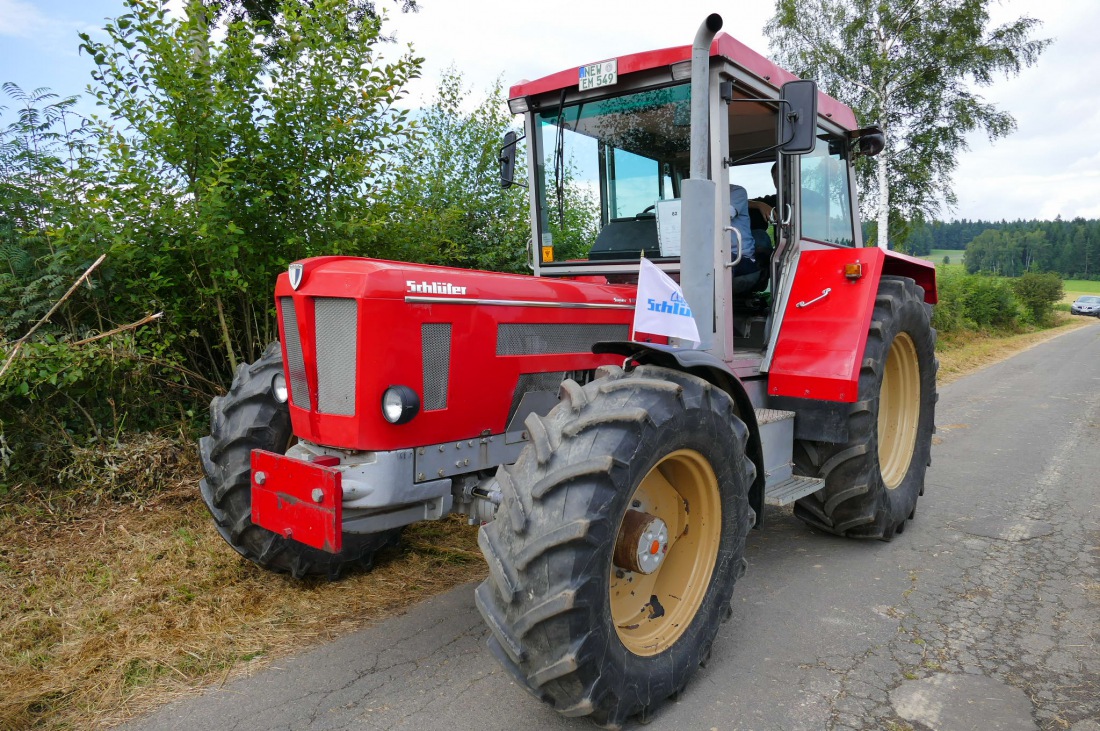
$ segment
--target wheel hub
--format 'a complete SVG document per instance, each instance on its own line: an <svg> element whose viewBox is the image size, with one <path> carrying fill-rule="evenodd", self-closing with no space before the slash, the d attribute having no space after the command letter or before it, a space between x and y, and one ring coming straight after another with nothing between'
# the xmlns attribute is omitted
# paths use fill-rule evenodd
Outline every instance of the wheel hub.
<svg viewBox="0 0 1100 731"><path fill-rule="evenodd" d="M624 516L622 525L616 543L614 557L614 564L618 569L650 575L658 569L667 553L669 545L669 530L664 521L657 517L638 510L628 510Z"/></svg>

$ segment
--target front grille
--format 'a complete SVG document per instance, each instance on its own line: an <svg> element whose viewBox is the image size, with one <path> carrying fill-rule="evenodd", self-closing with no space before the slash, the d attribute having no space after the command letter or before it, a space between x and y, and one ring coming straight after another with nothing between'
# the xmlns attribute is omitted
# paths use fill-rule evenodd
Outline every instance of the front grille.
<svg viewBox="0 0 1100 731"><path fill-rule="evenodd" d="M351 415L355 413L357 332L357 300L341 298L316 298L314 302L317 357L318 399L318 412L342 415Z"/></svg>
<svg viewBox="0 0 1100 731"><path fill-rule="evenodd" d="M447 407L452 328L451 323L424 323L422 327L422 360L423 364L422 385L424 402L423 407L425 411L443 409Z"/></svg>
<svg viewBox="0 0 1100 731"><path fill-rule="evenodd" d="M559 324L555 323L533 324L506 323L498 326L497 356L578 353L589 353L594 344L601 341L628 340L631 332L627 324Z"/></svg>
<svg viewBox="0 0 1100 731"><path fill-rule="evenodd" d="M311 404L306 376L294 299L290 297L281 297L280 301L287 358L287 371L290 378L291 400L294 405L307 410L311 409Z"/></svg>

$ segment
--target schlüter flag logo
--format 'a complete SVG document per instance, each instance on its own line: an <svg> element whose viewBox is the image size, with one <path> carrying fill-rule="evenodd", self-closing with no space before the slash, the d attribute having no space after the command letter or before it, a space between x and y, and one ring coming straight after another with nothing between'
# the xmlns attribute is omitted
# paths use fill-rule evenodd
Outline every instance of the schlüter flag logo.
<svg viewBox="0 0 1100 731"><path fill-rule="evenodd" d="M696 323L679 285L648 259L642 258L640 264L636 306L634 320L634 331L677 338L699 344L700 338Z"/></svg>

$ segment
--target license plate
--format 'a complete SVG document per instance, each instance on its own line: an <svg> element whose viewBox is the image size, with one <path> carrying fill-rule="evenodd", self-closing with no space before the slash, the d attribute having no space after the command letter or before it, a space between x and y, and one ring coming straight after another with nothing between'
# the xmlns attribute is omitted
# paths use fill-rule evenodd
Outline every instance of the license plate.
<svg viewBox="0 0 1100 731"><path fill-rule="evenodd" d="M579 90L582 91L617 84L617 58L611 60L590 64L579 69Z"/></svg>

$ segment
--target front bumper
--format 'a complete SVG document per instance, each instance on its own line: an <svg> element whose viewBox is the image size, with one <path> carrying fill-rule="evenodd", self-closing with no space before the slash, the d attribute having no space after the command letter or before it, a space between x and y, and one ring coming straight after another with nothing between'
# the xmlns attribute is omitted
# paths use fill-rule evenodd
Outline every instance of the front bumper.
<svg viewBox="0 0 1100 731"><path fill-rule="evenodd" d="M332 466L316 464L257 449L252 451L252 522L279 535L331 553L337 553L342 549L343 498L341 472Z"/></svg>
<svg viewBox="0 0 1100 731"><path fill-rule="evenodd" d="M252 452L252 522L281 536L336 554L341 550L343 533L375 533L424 520L439 519L451 511L452 505L452 479L414 480L415 461L412 449L383 452L348 452L323 448L300 441L283 456L259 449Z"/></svg>

